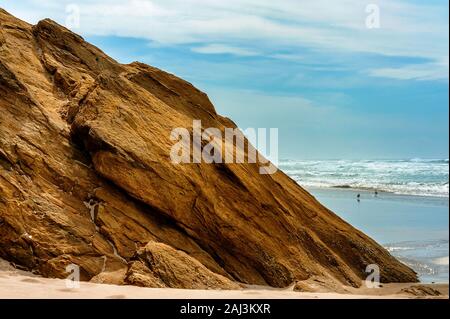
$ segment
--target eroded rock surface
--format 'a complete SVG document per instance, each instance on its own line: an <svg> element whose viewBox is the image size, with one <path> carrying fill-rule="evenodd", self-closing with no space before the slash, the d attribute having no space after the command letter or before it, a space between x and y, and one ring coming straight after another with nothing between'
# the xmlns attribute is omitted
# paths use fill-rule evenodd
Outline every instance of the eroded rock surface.
<svg viewBox="0 0 450 319"><path fill-rule="evenodd" d="M226 278L211 271L198 261L182 251L176 250L166 244L151 242L144 247L140 249L131 263L125 281L131 284L146 287L167 287L189 289L240 289L239 285Z"/></svg>
<svg viewBox="0 0 450 319"><path fill-rule="evenodd" d="M411 295L420 297L433 296L442 296L441 292L431 287L426 286L422 285L414 285L416 286L412 286L405 288L401 289L400 293L403 293Z"/></svg>
<svg viewBox="0 0 450 319"><path fill-rule="evenodd" d="M173 164L170 160L170 132L177 127L191 127L193 119L200 119L204 127L215 127L223 131L227 127L236 127L232 121L217 114L207 96L182 79L142 63L120 64L70 31L50 20L43 20L34 26L19 20L0 9L0 256L24 268L49 277L66 277L65 267L73 262L81 267L83 280L108 281L108 274L129 274L152 274L155 278L146 280L158 285L186 287L211 286L208 280L189 285L193 278L186 276L186 280L166 281L157 266L133 258L159 242L173 250L170 254L170 264L186 271L184 260L200 264L216 274L237 282L284 287L298 280L306 280L313 276L333 279L357 287L366 276L365 269L368 264L379 264L383 282L409 282L418 280L413 271L395 259L378 244L322 206L318 201L282 172L271 175L261 175L257 164Z"/></svg>

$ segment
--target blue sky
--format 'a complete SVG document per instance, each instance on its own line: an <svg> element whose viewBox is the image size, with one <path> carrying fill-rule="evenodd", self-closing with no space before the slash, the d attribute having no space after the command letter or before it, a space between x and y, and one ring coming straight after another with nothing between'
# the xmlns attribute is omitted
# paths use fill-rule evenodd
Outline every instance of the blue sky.
<svg viewBox="0 0 450 319"><path fill-rule="evenodd" d="M212 1L186 0L145 1L141 0L123 1L42 1L32 0L18 1L0 0L0 5L11 13L31 23L47 17L71 28L120 62L127 63L138 60L171 72L191 82L209 95L220 114L231 117L241 128L254 127L279 127L279 150L281 158L448 158L448 112L449 68L448 1L352 0L327 1L323 0L292 0L276 1L246 0ZM366 28L366 5L376 3L380 11L380 28ZM72 14L79 10L79 25L73 24Z"/></svg>

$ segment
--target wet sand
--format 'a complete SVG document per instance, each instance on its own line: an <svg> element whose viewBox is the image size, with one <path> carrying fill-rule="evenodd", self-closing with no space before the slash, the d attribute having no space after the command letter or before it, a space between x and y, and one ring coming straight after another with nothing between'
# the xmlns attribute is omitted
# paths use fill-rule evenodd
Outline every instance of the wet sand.
<svg viewBox="0 0 450 319"><path fill-rule="evenodd" d="M307 188L311 193L323 204L345 220L384 246L390 248L390 252L396 257L403 261L418 272L421 281L427 283L449 283L448 249L449 235L449 199L445 197L431 197L404 195L399 195L380 191L376 197L373 191L348 189L329 189ZM360 194L360 202L357 201L357 194Z"/></svg>

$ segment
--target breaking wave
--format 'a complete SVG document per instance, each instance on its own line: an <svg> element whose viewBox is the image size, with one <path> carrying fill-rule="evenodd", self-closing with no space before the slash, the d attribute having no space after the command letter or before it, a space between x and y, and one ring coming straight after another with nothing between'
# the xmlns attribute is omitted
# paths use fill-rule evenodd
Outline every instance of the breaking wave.
<svg viewBox="0 0 450 319"><path fill-rule="evenodd" d="M288 174L301 185L307 187L332 188L349 188L382 191L408 195L449 197L449 159L423 159L415 158L406 160L303 160L281 160L278 167Z"/></svg>

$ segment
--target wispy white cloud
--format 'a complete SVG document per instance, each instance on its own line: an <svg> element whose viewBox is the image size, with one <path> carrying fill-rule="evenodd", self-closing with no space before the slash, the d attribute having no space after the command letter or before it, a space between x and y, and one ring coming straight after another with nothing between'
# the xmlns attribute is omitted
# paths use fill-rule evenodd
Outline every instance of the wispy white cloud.
<svg viewBox="0 0 450 319"><path fill-rule="evenodd" d="M440 62L432 63L416 64L395 68L382 68L369 70L369 75L377 77L391 78L401 80L448 80L449 69L448 56L447 59Z"/></svg>
<svg viewBox="0 0 450 319"><path fill-rule="evenodd" d="M204 46L194 47L191 50L191 51L204 54L230 54L240 56L252 56L260 54L254 50L250 50L245 48L235 47L227 45L219 44L209 44Z"/></svg>
<svg viewBox="0 0 450 319"><path fill-rule="evenodd" d="M130 0L80 0L48 1L26 0L21 2L0 0L0 5L18 15L34 22L45 16L52 18L64 24L67 16L65 8L69 4L78 4L81 14L79 33L87 35L111 35L143 38L165 45L193 45L193 52L208 54L225 53L242 56L260 54L282 59L290 56L286 51L296 52L306 48L311 50L349 54L367 53L388 56L402 56L427 59L431 61L427 67L433 69L430 73L439 73L441 68L439 60L448 55L448 2L443 1L438 5L436 1L419 4L402 0L379 0L375 1L347 0L334 1L324 0L294 0L272 1L250 0L207 1L203 0L166 0L162 1ZM420 75L422 66L380 68L368 73L375 76L397 77L410 71L411 78L415 78L412 73L424 78L436 78ZM368 29L365 24L367 14L365 10L367 4L376 2L380 8L381 29Z"/></svg>

